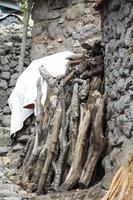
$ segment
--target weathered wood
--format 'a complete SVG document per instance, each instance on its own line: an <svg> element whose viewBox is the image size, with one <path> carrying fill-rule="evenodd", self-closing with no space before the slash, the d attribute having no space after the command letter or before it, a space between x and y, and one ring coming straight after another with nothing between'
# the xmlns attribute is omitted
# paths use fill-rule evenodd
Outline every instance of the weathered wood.
<svg viewBox="0 0 133 200"><path fill-rule="evenodd" d="M66 58L71 61L76 60L78 60L82 58L83 54L74 54L68 57Z"/></svg>
<svg viewBox="0 0 133 200"><path fill-rule="evenodd" d="M78 83L75 83L73 89L73 93L71 103L70 118L69 133L71 141L71 146L72 148L70 149L71 153L71 158L73 161L74 156L75 148L78 135L78 131L79 117L80 112L79 107L79 103L78 90L79 92L78 87Z"/></svg>
<svg viewBox="0 0 133 200"><path fill-rule="evenodd" d="M61 98L62 114L62 119L60 132L59 137L60 150L60 154L59 158L56 163L54 162L52 163L54 168L55 174L54 180L52 186L53 189L57 191L59 186L61 183L63 174L63 170L65 170L65 160L66 156L70 143L71 142L67 142L67 133L69 124L70 112L70 106L67 111L66 113L65 99L64 92L61 94Z"/></svg>
<svg viewBox="0 0 133 200"><path fill-rule="evenodd" d="M71 72L62 80L61 81L60 85L63 87L69 83L74 77L75 75L75 71L74 70Z"/></svg>
<svg viewBox="0 0 133 200"><path fill-rule="evenodd" d="M54 119L54 124L50 138L49 144L47 150L47 155L45 163L40 177L38 185L37 192L39 194L43 193L43 190L45 186L46 180L50 165L51 165L53 156L53 151L54 153L56 145L58 137L58 136L61 120L61 106L59 101L58 104L54 117L55 121Z"/></svg>
<svg viewBox="0 0 133 200"><path fill-rule="evenodd" d="M102 199L103 200L116 200L114 199L123 200L132 200L133 198L133 155L129 154L128 157L128 164L124 166L120 167L120 168L117 172L113 180L109 190L106 194Z"/></svg>
<svg viewBox="0 0 133 200"><path fill-rule="evenodd" d="M92 175L96 166L97 162L99 159L102 152L105 147L106 143L106 140L104 136L103 135L102 123L103 113L103 109L104 103L102 98L100 96L96 101L96 103L93 109L92 110L92 131L90 137L90 145L86 162L83 169L79 182L79 185L82 187L88 187L91 180Z"/></svg>
<svg viewBox="0 0 133 200"><path fill-rule="evenodd" d="M66 178L64 183L62 184L61 189L66 190L70 190L79 180L81 174L82 166L82 159L84 147L85 140L87 131L90 124L91 114L89 108L84 114L82 117L83 117L81 121L82 121L79 126L79 131L77 140L75 149L75 153L73 161L69 172Z"/></svg>
<svg viewBox="0 0 133 200"><path fill-rule="evenodd" d="M94 77L91 83L91 87L90 85L91 88L91 92L92 91L96 90L99 91L101 83L101 78L96 76L97 77Z"/></svg>

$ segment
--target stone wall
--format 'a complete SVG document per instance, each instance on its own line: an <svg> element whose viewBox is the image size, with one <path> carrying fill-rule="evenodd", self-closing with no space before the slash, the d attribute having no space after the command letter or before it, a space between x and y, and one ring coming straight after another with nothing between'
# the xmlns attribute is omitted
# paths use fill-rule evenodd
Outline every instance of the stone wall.
<svg viewBox="0 0 133 200"><path fill-rule="evenodd" d="M56 0L57 1L45 0L38 0L34 6L32 14L32 17L34 21L34 25L32 33L33 34L32 47L31 55L32 59L34 59L51 54L65 50L69 50L73 51L77 53L82 52L81 43L87 41L92 43L95 39L99 39L101 35L101 26L100 15L93 9L92 5L94 1L92 0L66 0L62 1Z"/></svg>
<svg viewBox="0 0 133 200"><path fill-rule="evenodd" d="M107 114L106 118L107 120L107 124L108 146L107 155L103 161L104 166L106 175L103 181L103 187L107 189L110 184L112 178L112 174L116 171L116 169L126 162L128 153L133 153L133 22L133 2L129 0L111 0L108 5L104 5L102 16L103 44L105 48L105 91Z"/></svg>
<svg viewBox="0 0 133 200"><path fill-rule="evenodd" d="M17 77L18 79L18 63L20 52L22 37L22 27L17 25L13 26L0 27L0 126L2 126L9 127L10 125L10 108L9 108L7 100L16 83ZM31 43L30 45L31 39L31 32L29 29L28 36L28 42L27 46L25 62L24 67L25 68L29 65L30 61L30 49Z"/></svg>

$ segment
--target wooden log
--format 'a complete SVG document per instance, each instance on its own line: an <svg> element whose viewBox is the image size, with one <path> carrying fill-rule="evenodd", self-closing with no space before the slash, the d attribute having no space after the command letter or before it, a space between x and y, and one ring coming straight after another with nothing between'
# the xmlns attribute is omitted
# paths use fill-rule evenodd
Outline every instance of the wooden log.
<svg viewBox="0 0 133 200"><path fill-rule="evenodd" d="M59 186L61 183L63 175L63 171L65 171L65 162L66 164L65 160L66 156L70 143L71 142L67 142L67 134L68 128L70 121L69 123L70 117L70 106L67 111L66 113L65 98L64 91L61 96L62 113L62 120L60 132L59 137L60 153L59 160L58 158L57 162L52 162L54 168L55 174L54 180L52 186L53 189L57 191Z"/></svg>
<svg viewBox="0 0 133 200"><path fill-rule="evenodd" d="M47 155L45 163L42 171L41 176L39 180L37 191L38 194L42 194L45 187L46 180L50 166L52 162L53 154L55 150L56 145L58 137L59 127L60 129L61 117L61 105L59 101L58 103L54 117L55 121L54 119L54 124L50 138L50 140L47 150Z"/></svg>
<svg viewBox="0 0 133 200"><path fill-rule="evenodd" d="M74 70L68 74L63 80L62 79L60 84L62 88L63 87L66 85L74 78L75 74L75 70Z"/></svg>
<svg viewBox="0 0 133 200"><path fill-rule="evenodd" d="M45 130L43 129L44 142L43 147L39 155L39 156L34 172L32 177L32 181L36 184L38 184L42 171L43 167L44 166L47 154L47 150L50 142L50 137L53 125L53 118L55 111L56 107L56 103L54 103L54 105L50 103L51 101L51 97L52 93L47 92L48 97L45 98L49 99L48 103L46 103L44 108L45 112L44 116L43 127L45 127ZM48 109L48 113L46 113L47 110L45 109Z"/></svg>
<svg viewBox="0 0 133 200"><path fill-rule="evenodd" d="M120 167L117 172L113 179L112 183L109 190L106 194L102 199L103 200L116 200L114 199L123 200L132 200L133 198L133 155L129 154L128 157L128 164L125 165Z"/></svg>
<svg viewBox="0 0 133 200"><path fill-rule="evenodd" d="M78 87L78 83L75 83L73 89L73 93L71 101L70 119L69 132L69 134L71 138L70 137L71 141L71 147L73 148L70 148L71 154L71 160L72 158L71 163L74 157L75 151L75 149L76 143L78 135L78 131L79 117L80 113L79 106L79 102L78 91L79 93Z"/></svg>
<svg viewBox="0 0 133 200"><path fill-rule="evenodd" d="M72 61L76 60L80 60L82 58L83 54L74 54L66 58L69 60Z"/></svg>
<svg viewBox="0 0 133 200"><path fill-rule="evenodd" d="M63 184L61 185L60 190L69 190L78 183L79 180L82 172L83 164L83 159L84 159L83 155L85 148L84 148L86 140L86 137L91 120L91 113L94 106L98 97L101 96L99 92L97 91L93 91L90 95L88 99L86 104L81 104L80 107L80 121L78 134L78 138L77 138L75 150L74 157L71 167L67 176ZM89 138L89 135L88 136Z"/></svg>
<svg viewBox="0 0 133 200"><path fill-rule="evenodd" d="M82 166L82 159L84 147L86 135L88 128L90 124L91 114L89 109L84 112L84 113L83 117L79 126L79 132L76 144L75 151L74 159L71 166L70 170L66 178L64 183L62 185L60 189L63 190L70 190L79 180L81 174ZM83 108L81 107L80 107L81 109Z"/></svg>
<svg viewBox="0 0 133 200"><path fill-rule="evenodd" d="M95 76L91 82L91 86L90 84L91 90L92 91L96 90L99 91L101 83L101 78L96 76L96 78Z"/></svg>
<svg viewBox="0 0 133 200"><path fill-rule="evenodd" d="M79 182L79 185L82 187L88 187L91 180L92 176L93 173L97 163L106 144L106 140L103 134L102 124L103 112L104 102L101 96L97 100L95 105L93 109L92 110L92 131L90 137L90 145L86 162L83 169Z"/></svg>

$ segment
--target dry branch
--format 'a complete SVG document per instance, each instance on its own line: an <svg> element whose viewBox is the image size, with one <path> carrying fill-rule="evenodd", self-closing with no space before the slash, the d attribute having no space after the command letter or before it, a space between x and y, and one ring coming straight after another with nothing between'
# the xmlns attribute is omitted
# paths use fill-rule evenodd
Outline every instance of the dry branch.
<svg viewBox="0 0 133 200"><path fill-rule="evenodd" d="M103 135L102 123L103 113L103 109L104 103L102 98L100 96L96 101L96 103L93 109L92 110L92 131L90 137L90 145L86 162L83 169L79 182L80 186L84 187L88 187L92 177L92 175L94 171L96 165L102 152L105 147L106 141L104 136Z"/></svg>
<svg viewBox="0 0 133 200"><path fill-rule="evenodd" d="M39 180L37 191L38 195L39 194L43 192L43 188L45 187L46 180L50 165L51 165L54 151L55 151L56 144L57 142L58 136L61 120L61 106L59 101L58 103L54 117L55 121L54 120L54 124L50 138L49 144L47 150L47 155L44 166L42 171L41 176Z"/></svg>
<svg viewBox="0 0 133 200"><path fill-rule="evenodd" d="M62 189L69 190L77 183L80 177L81 172L82 168L81 168L83 152L85 143L86 135L88 128L90 124L91 114L89 108L84 114L82 120L82 121L79 126L79 131L77 140L75 150L74 159L71 166L70 170L65 180L65 181L61 187Z"/></svg>

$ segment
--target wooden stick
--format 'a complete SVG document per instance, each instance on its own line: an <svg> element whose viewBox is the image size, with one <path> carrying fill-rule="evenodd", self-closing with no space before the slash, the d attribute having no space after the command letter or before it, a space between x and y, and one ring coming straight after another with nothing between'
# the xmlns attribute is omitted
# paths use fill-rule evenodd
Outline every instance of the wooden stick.
<svg viewBox="0 0 133 200"><path fill-rule="evenodd" d="M82 158L83 154L84 144L86 136L87 131L90 124L91 114L89 108L84 115L82 121L79 126L79 132L76 144L75 151L74 159L71 166L70 170L66 178L64 183L62 184L61 189L66 190L70 190L78 181L80 177L82 166L81 168L82 162Z"/></svg>
<svg viewBox="0 0 133 200"><path fill-rule="evenodd" d="M90 138L90 146L87 159L84 167L80 178L79 185L82 187L88 187L91 180L92 175L96 166L97 162L99 159L103 150L104 149L106 144L106 140L104 136L103 135L102 125L103 109L104 103L102 98L101 97L97 99L95 107L92 110L92 130Z"/></svg>
<svg viewBox="0 0 133 200"><path fill-rule="evenodd" d="M42 194L43 193L43 189L45 186L47 176L51 163L52 163L53 153L55 150L56 145L58 137L59 127L60 129L61 117L61 105L59 101L58 104L54 117L55 121L54 119L54 124L50 138L50 142L47 150L47 155L46 159L41 175L38 185L37 192L38 194Z"/></svg>
<svg viewBox="0 0 133 200"><path fill-rule="evenodd" d="M55 162L52 163L54 168L55 173L55 177L52 186L53 184L53 189L57 191L60 184L62 180L63 170L65 170L65 160L66 156L70 143L71 142L67 142L67 132L69 123L70 109L71 108L69 108L66 113L65 102L65 97L64 92L62 92L61 97L62 113L62 120L60 132L59 137L60 151L60 155L58 160L55 164Z"/></svg>
<svg viewBox="0 0 133 200"><path fill-rule="evenodd" d="M73 94L71 102L70 120L69 132L71 139L71 147L72 145L71 153L71 157L73 161L75 149L77 137L78 136L78 132L79 116L80 113L79 108L79 104L78 89L78 83L75 83L74 86L73 90Z"/></svg>

